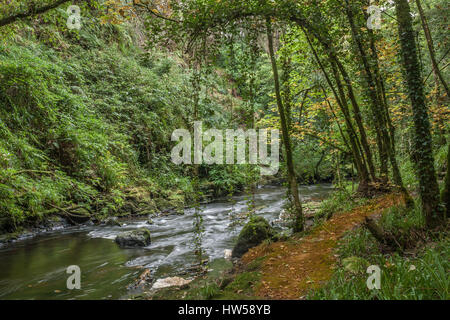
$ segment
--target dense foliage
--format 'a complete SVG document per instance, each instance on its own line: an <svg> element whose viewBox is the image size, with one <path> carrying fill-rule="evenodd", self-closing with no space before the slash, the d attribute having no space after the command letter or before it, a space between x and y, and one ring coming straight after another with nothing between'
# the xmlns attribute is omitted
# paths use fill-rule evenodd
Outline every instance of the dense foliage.
<svg viewBox="0 0 450 320"><path fill-rule="evenodd" d="M150 208L157 206L161 210L171 206L182 206L193 198L190 169L173 165L170 160L171 134L174 129L187 127L192 113L191 73L183 61L174 55L168 56L162 51L139 48L136 30L131 26L101 25L93 14L94 21L79 32L67 30L63 25L48 23L21 23L23 30L19 31L0 48L0 70L1 178L0 217L2 230L13 231L24 222L40 221L55 208L65 208L73 204L86 206L103 214L116 214L130 196L146 199ZM228 123L227 112L221 112L228 88L228 81L211 72L202 79L215 91L214 95L202 94L200 102L201 112L208 116L209 125ZM211 184L204 187L218 193L227 192L230 185L239 190L245 178L232 168L222 167L207 172ZM57 12L44 17L52 22L61 14Z"/></svg>
<svg viewBox="0 0 450 320"><path fill-rule="evenodd" d="M181 213L185 205L195 207L194 223L196 252L201 260L202 222L198 204L205 200L242 191L247 193L249 215L255 211L252 199L258 184L269 182L253 165L174 165L170 158L172 132L180 127L192 130L195 121L203 121L204 128L231 129L280 129L282 144L280 173L273 178L286 184L287 212L295 233L305 232L306 224L298 183L333 182L337 190L332 198L322 203L318 217L328 219L336 212L348 210L374 196L391 192L403 200L403 204L394 208L377 222L366 218L364 227L348 233L340 245L340 268L328 286L310 294L310 298L415 299L448 299L448 212L450 204L449 88L449 53L448 4L445 0L351 0L248 0L128 1L64 0L28 1L14 0L0 5L0 233L17 231L24 226L36 225L56 215L70 216L75 210L87 212L91 218L99 220L111 215L150 214L168 209ZM365 266L368 257L380 265L387 285L375 293L366 291L364 270L348 270L347 265ZM69 29L74 14L66 9L72 4L80 5L81 28ZM379 28L370 26L373 17L369 5L376 5L382 15ZM404 249L412 249L410 258Z"/></svg>

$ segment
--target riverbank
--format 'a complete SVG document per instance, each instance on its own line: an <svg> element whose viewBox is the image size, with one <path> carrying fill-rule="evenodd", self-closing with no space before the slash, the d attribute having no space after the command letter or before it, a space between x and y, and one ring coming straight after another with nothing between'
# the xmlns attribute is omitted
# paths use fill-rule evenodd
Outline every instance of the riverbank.
<svg viewBox="0 0 450 320"><path fill-rule="evenodd" d="M262 261L266 257L255 257L249 261L245 261L248 254L241 260L233 259L233 263L224 259L220 259L210 262L203 270L204 273L192 279L190 284L182 288L178 287L166 288L162 290L150 291L146 294L140 295L134 298L140 299L144 298L157 299L192 299L196 300L207 299L260 299L253 290L254 286L260 281L260 269ZM348 208L361 205L369 200L353 197L348 190L336 190L333 194L333 196L320 199L315 197L304 199L303 205L306 222L306 231L302 235L306 235L314 231L322 218L329 215L330 210L338 210L338 208ZM274 238L283 239L273 243L267 242L256 248L291 242L301 234L291 235L289 232L284 232ZM343 197L347 197L346 202L341 201Z"/></svg>
<svg viewBox="0 0 450 320"><path fill-rule="evenodd" d="M158 198L150 198L149 194L138 189L135 189L135 193L127 196L125 201L118 209L112 210L113 206L106 204L108 210L106 215L103 209L96 208L86 209L81 205L74 205L70 208L82 209L84 211L69 217L72 212L66 208L54 208L51 212L41 213L42 218L36 221L27 223L20 226L13 232L0 233L0 248L9 244L57 231L72 228L94 225L101 225L112 219L117 219L118 222L146 217L150 220L157 217L173 214L184 214L184 211L194 206L193 201L187 202L186 200L192 197L181 192L173 192L169 198L162 197ZM200 202L201 206L242 194L242 191L238 187L233 194L212 196L217 190L205 183L202 187L202 196ZM263 179L257 188L263 188L269 186L281 186L284 182L279 176ZM312 210L307 207L306 210Z"/></svg>
<svg viewBox="0 0 450 320"><path fill-rule="evenodd" d="M307 235L297 235L286 241L263 245L250 250L241 260L243 271L258 260L259 263L258 271L260 275L259 284L254 287L256 296L265 299L304 299L308 291L319 287L331 278L337 262L335 251L339 240L347 232L362 224L365 218L380 215L384 210L402 202L401 196L397 194L389 194L372 200L362 206L357 207L349 212L334 215L327 221L317 226Z"/></svg>
<svg viewBox="0 0 450 320"><path fill-rule="evenodd" d="M55 207L51 210L40 213L41 218L33 221L29 221L20 226L13 232L0 232L0 248L9 244L54 232L70 228L74 228L93 225L102 225L110 219L116 219L120 222L132 219L141 219L146 216L149 219L172 214L178 215L183 214L185 210L193 207L192 198L192 194L185 194L181 190L170 192L168 197L151 197L150 194L141 188L135 188L128 192L124 202L117 208L113 203L104 203L104 207L90 207L79 205L73 205L68 208ZM217 190L209 184L203 183L201 186L201 198L199 203L203 205L226 199L243 193L240 188L236 188L233 195L224 193L217 195ZM267 186L281 186L284 182L279 175L274 177L266 177L260 181L259 188L263 188Z"/></svg>
<svg viewBox="0 0 450 320"><path fill-rule="evenodd" d="M188 280L195 278L202 279L194 268L198 262L193 241L196 234L193 226L195 210L187 208L183 215L173 214L163 215L153 218L150 225L146 216L122 220L122 226L111 224L80 226L56 231L24 241L18 241L0 249L0 299L123 299L146 292L156 283L168 278L179 277ZM200 206L204 230L202 238L203 259L209 261L208 275L218 272L222 267L212 265L223 260L225 250L232 249L243 226L248 219L249 201L247 194L242 194ZM279 222L281 213L285 203L285 188L277 186L257 188L255 196L255 214L266 219L279 231L284 230ZM139 229L148 228L151 234L151 244L143 248L121 248L113 241L120 233ZM299 190L305 203L327 198L334 189L329 183L320 185L300 186ZM65 284L67 277L65 270L69 265L78 265L82 271L82 290L67 290ZM135 288L135 282L145 272L147 282L143 288ZM31 266L28 262L29 258L34 262Z"/></svg>
<svg viewBox="0 0 450 320"><path fill-rule="evenodd" d="M415 210L409 211L403 207L404 201L401 195L394 193L379 196L344 212L337 212L328 220L301 234L296 234L284 241L266 242L250 250L233 266L223 271L221 277L212 276L193 283L192 288L184 290L177 289L164 291L154 297L158 298L193 299L281 299L285 300L314 299L449 299L449 281L447 273L450 259L448 230L444 227L431 234L424 232ZM364 225L366 218L378 220L381 227L397 238L403 249L395 251L376 241ZM366 285L367 275L366 270L369 265L380 265L383 281L381 290L370 291ZM400 234L395 234L390 230L395 228L402 230Z"/></svg>
<svg viewBox="0 0 450 320"><path fill-rule="evenodd" d="M0 234L0 247L19 241L33 238L33 237L45 235L52 232L66 230L64 229L106 224L110 221L115 221L120 224L123 221L134 219L141 219L146 216L149 219L155 218L159 216L171 214L183 214L185 207L183 202L175 202L175 207L174 205L159 209L155 206L154 201L142 202L138 202L138 207L135 201L129 201L119 210L113 215L104 215L88 214L84 215L70 216L67 210L60 208L53 213L36 222L32 225L27 225L19 227L15 232ZM203 202L208 204L208 201Z"/></svg>

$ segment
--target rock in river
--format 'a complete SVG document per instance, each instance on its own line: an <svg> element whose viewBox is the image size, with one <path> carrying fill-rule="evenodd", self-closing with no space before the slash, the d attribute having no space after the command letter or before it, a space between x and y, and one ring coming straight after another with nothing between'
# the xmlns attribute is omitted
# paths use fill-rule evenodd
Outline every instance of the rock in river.
<svg viewBox="0 0 450 320"><path fill-rule="evenodd" d="M224 258L228 260L230 260L232 257L232 250L228 249L225 249L224 252Z"/></svg>
<svg viewBox="0 0 450 320"><path fill-rule="evenodd" d="M244 227L240 233L236 244L232 252L232 257L236 258L240 258L244 254L251 248L256 246L263 242L264 240L274 238L274 232L270 225L264 218L255 216L250 219L250 220Z"/></svg>
<svg viewBox="0 0 450 320"><path fill-rule="evenodd" d="M117 217L110 217L108 218L104 221L104 224L107 226L117 226L121 227L122 225L123 224L119 221Z"/></svg>
<svg viewBox="0 0 450 320"><path fill-rule="evenodd" d="M149 230L144 228L142 228L135 230L121 233L116 237L115 241L119 246L124 247L144 247L150 245L151 241L151 235Z"/></svg>

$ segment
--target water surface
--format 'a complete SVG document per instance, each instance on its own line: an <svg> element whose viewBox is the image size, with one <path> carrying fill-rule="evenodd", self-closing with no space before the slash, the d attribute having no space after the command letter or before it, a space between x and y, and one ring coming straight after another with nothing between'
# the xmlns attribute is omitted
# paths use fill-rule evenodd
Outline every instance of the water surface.
<svg viewBox="0 0 450 320"><path fill-rule="evenodd" d="M0 250L0 299L115 299L126 298L131 292L126 288L137 278L144 268L149 268L154 279L175 275L196 262L193 241L193 209L186 209L184 215L175 215L163 216L153 219L154 224L148 226L146 219L125 221L124 227L98 226L86 226L70 228L18 242ZM247 212L247 201L245 196L236 196L232 202L223 199L201 207L205 230L202 247L210 260L223 257L224 249L231 249L236 238L242 227L242 223L237 223L237 218ZM280 187L259 188L255 197L257 210L257 214L272 222L278 219L284 202L285 189ZM150 229L152 236L152 244L148 247L136 249L122 249L115 244L114 239L118 233L146 226ZM301 186L299 190L303 200L323 198L333 189L330 183L310 186ZM69 265L78 265L81 270L81 290L67 290L66 281L70 275L65 273Z"/></svg>

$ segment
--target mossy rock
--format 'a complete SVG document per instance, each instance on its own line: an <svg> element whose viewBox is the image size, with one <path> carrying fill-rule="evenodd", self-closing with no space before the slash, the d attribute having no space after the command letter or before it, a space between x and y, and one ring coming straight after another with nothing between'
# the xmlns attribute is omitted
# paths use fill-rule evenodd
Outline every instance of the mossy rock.
<svg viewBox="0 0 450 320"><path fill-rule="evenodd" d="M174 192L176 193L172 193L169 197L169 201L174 209L175 213L180 215L184 214L185 198L186 197L182 194L178 192Z"/></svg>
<svg viewBox="0 0 450 320"><path fill-rule="evenodd" d="M119 210L120 213L127 213L133 215L137 213L137 208L135 204L131 202L128 202L124 204Z"/></svg>
<svg viewBox="0 0 450 320"><path fill-rule="evenodd" d="M136 213L139 216L149 215L153 215L159 211L153 199L151 199L149 200L144 202L140 202Z"/></svg>
<svg viewBox="0 0 450 320"><path fill-rule="evenodd" d="M104 220L104 224L107 226L116 226L121 227L122 225L122 224L118 219L117 217L108 217L108 218Z"/></svg>
<svg viewBox="0 0 450 320"><path fill-rule="evenodd" d="M151 235L149 230L145 228L141 228L136 230L120 233L116 238L115 241L120 247L143 247L147 246L151 244Z"/></svg>
<svg viewBox="0 0 450 320"><path fill-rule="evenodd" d="M273 238L275 234L273 229L265 219L261 217L252 217L248 223L244 227L241 231L238 238L237 242L232 252L232 257L239 258L247 252L251 248L256 246L260 244L265 240Z"/></svg>

